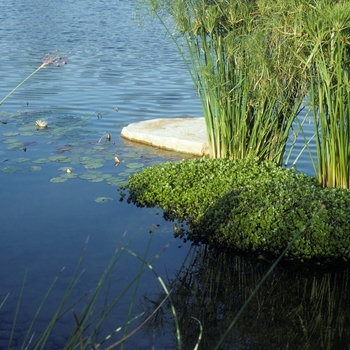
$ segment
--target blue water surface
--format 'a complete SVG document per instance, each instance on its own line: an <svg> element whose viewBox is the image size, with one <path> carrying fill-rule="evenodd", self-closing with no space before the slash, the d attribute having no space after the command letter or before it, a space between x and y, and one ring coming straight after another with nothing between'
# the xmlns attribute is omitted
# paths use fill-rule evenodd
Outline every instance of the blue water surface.
<svg viewBox="0 0 350 350"><path fill-rule="evenodd" d="M182 157L150 150L136 152L132 146L125 145L119 135L123 126L133 122L162 117L201 117L201 109L195 88L176 49L161 26L146 19L141 23L135 14L136 2L128 0L106 1L5 1L0 2L0 99L4 98L18 83L41 65L46 52L58 52L68 64L58 67L51 65L40 70L0 106L0 166L14 172L0 172L0 282L0 300L11 293L1 310L0 349L7 346L23 280L27 276L13 343L15 347L22 345L24 335L37 308L56 275L65 267L57 284L32 333L35 339L49 319L62 297L83 249L85 241L89 238L83 264L84 271L73 295L79 297L95 286L123 236L123 246L136 234L129 248L143 256L150 238L149 230L156 228L148 256L152 257L171 243L155 264L161 275L172 274L180 264L188 249L179 239L174 242L171 223L165 222L155 209L142 209L119 201L117 186L108 184L107 180L93 182L79 177L89 171L98 171L116 178L127 169L128 164L137 162L144 166L157 162ZM126 254L118 263L112 276L113 296L117 295L138 272L141 264L137 259ZM61 348L65 338L74 324L73 316L69 314L54 333L47 348ZM132 294L131 290L119 304L109 331L121 326L125 322ZM159 285L155 276L150 273L139 285L140 296L158 289ZM84 157L96 156L95 146L100 146L103 166L91 169L77 160ZM149 348L153 337L142 334L132 337L128 343L130 348ZM59 168L70 166L78 177L59 183L49 181L66 173ZM35 123L39 118L49 122L47 130L36 130ZM119 166L114 165L114 153L122 160ZM98 197L110 198L110 202L95 202ZM60 161L46 161L50 157L62 157ZM138 313L139 302L137 298L133 315ZM111 142L106 141L106 134L111 134ZM18 141L19 146L9 147ZM127 178L127 172L119 178Z"/></svg>

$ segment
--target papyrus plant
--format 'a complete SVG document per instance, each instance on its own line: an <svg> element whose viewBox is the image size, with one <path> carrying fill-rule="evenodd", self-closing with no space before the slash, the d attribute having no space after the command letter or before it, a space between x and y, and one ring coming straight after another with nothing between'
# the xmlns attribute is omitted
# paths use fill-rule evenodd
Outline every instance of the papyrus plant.
<svg viewBox="0 0 350 350"><path fill-rule="evenodd" d="M200 97L202 103L211 153L211 157L225 157L236 159L255 157L281 163L292 122L297 114L304 96L297 74L299 70L283 66L289 62L288 43L282 40L279 32L271 32L270 17L262 15L265 6L264 2L231 0L143 0L151 4L151 9L168 29L187 65ZM165 19L170 16L176 29L175 33L171 32Z"/></svg>
<svg viewBox="0 0 350 350"><path fill-rule="evenodd" d="M314 118L317 159L317 167L316 172L319 182L325 187L333 187L350 188L350 84L349 80L350 68L350 3L346 1L321 1L309 6L303 17L303 25L307 55L304 58L305 69L311 79L310 102Z"/></svg>

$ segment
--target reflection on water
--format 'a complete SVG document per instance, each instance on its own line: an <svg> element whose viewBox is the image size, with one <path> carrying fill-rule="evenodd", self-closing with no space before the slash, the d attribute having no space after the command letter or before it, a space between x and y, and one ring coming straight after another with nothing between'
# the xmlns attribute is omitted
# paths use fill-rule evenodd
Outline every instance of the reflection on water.
<svg viewBox="0 0 350 350"><path fill-rule="evenodd" d="M328 272L311 269L299 270L290 266L279 266L264 284L239 319L226 339L222 349L348 349L350 338L348 327L350 319L349 286L349 268ZM199 248L192 248L183 264L174 277L169 280L172 301L176 310L185 349L194 349L200 333L199 325L195 318L199 320L204 330L200 348L209 350L215 347L240 309L268 270L272 264L245 256L213 252L203 246ZM169 304L160 310L149 326L150 330L156 329L161 333L172 327L175 334L172 315ZM144 308L149 314L164 297L164 292L152 297L144 296Z"/></svg>

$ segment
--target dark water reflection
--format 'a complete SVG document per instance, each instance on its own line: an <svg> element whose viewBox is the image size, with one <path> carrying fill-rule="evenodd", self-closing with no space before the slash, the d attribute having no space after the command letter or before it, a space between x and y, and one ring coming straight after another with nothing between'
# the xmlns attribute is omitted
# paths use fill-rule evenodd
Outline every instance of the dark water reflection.
<svg viewBox="0 0 350 350"><path fill-rule="evenodd" d="M312 268L296 268L289 264L276 268L237 321L221 348L226 349L348 349L350 341L349 326L350 316L349 287L349 268L341 268L336 271L328 271ZM198 340L200 331L198 321L199 319L204 330L200 349L214 349L224 333L243 305L270 267L271 263L240 255L212 252L201 246L201 248L192 248L183 265L169 282L173 292L172 298L177 314L185 348L193 349ZM164 330L164 323L170 328L173 322L170 304L161 310L153 320L150 329ZM149 312L154 309L154 302L158 303L165 297L161 292L156 299L144 298L144 308Z"/></svg>

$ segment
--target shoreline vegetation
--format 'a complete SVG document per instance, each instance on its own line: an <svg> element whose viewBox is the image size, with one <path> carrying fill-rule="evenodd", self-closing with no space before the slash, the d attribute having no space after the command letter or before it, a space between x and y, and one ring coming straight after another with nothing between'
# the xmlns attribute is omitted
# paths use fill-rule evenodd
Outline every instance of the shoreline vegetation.
<svg viewBox="0 0 350 350"><path fill-rule="evenodd" d="M160 206L168 218L186 222L188 230L176 226L177 234L196 243L206 243L215 248L234 248L245 251L267 252L278 256L299 228L322 206L326 208L321 214L295 243L288 255L301 259L342 259L346 261L350 258L349 242L350 192L350 92L349 74L350 66L350 5L349 1L321 0L276 0L139 0L141 8L162 23L184 61L197 89L205 117L211 159L190 161L152 167L130 177L128 185L123 188L129 191L129 201L142 206ZM316 177L311 177L282 168L283 158L289 159L297 136L303 136ZM302 126L308 117L313 118L314 135L307 140ZM310 146L311 139L315 140L317 157L313 158ZM293 143L289 154L285 154L287 142Z"/></svg>
<svg viewBox="0 0 350 350"><path fill-rule="evenodd" d="M315 218L286 254L287 258L302 261L314 261L328 262L336 260L347 262L350 258L350 192L339 188L323 188L316 179L290 169L283 168L271 162L249 159L234 161L226 159L216 159L202 158L193 160L186 160L179 162L170 162L146 168L130 177L128 184L121 189L122 198L128 193L127 201L132 202L139 206L153 207L158 206L162 208L166 219L175 221L175 235L188 239L196 244L204 243L217 250L234 250L278 257L293 238L298 230L323 206L324 210Z"/></svg>
<svg viewBox="0 0 350 350"><path fill-rule="evenodd" d="M235 160L249 158L268 160L281 165L288 140L303 132L305 118L301 118L301 111L314 119L317 160L313 159L309 147L310 140L305 140L305 148L309 151L316 177L323 187L350 188L350 100L350 85L349 81L350 59L350 3L344 0L290 0L252 0L248 1L234 0L139 0L141 16L148 14L160 21L178 49L198 92L202 105L207 128L208 141L212 158L227 158Z"/></svg>

